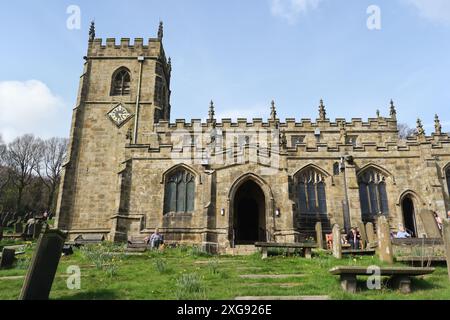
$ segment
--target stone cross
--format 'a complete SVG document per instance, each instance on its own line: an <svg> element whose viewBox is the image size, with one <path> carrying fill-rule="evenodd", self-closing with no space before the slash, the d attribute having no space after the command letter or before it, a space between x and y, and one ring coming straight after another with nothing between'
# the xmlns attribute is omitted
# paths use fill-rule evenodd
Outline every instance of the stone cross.
<svg viewBox="0 0 450 320"><path fill-rule="evenodd" d="M374 244L376 242L376 238L374 228L373 223L370 222L366 224L366 233L368 244Z"/></svg>
<svg viewBox="0 0 450 320"><path fill-rule="evenodd" d="M46 227L39 238L23 285L19 299L22 300L47 300L49 296L62 252L62 251L67 234L59 230L55 229L51 230Z"/></svg>
<svg viewBox="0 0 450 320"><path fill-rule="evenodd" d="M337 259L342 259L342 252L341 235L340 226L337 224L335 224L332 229L333 241L333 256Z"/></svg>
<svg viewBox="0 0 450 320"><path fill-rule="evenodd" d="M316 236L317 247L320 249L324 249L324 244L323 237L322 226L321 222L317 222L315 226Z"/></svg>
<svg viewBox="0 0 450 320"><path fill-rule="evenodd" d="M443 222L443 238L445 249L447 265L449 279L450 281L450 221L446 219Z"/></svg>
<svg viewBox="0 0 450 320"><path fill-rule="evenodd" d="M361 239L362 249L365 249L367 245L367 236L365 226L363 222L358 222L358 228L360 233Z"/></svg>
<svg viewBox="0 0 450 320"><path fill-rule="evenodd" d="M388 222L385 216L380 216L378 219L377 225L378 245L379 257L381 261L391 264L393 264L393 253L392 244L390 236L390 227Z"/></svg>

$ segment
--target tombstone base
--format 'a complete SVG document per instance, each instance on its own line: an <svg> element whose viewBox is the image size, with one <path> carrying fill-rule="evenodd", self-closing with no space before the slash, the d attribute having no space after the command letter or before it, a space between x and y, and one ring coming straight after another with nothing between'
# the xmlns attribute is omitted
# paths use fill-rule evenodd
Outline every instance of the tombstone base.
<svg viewBox="0 0 450 320"><path fill-rule="evenodd" d="M312 249L310 248L304 248L304 257L307 259L312 259Z"/></svg>
<svg viewBox="0 0 450 320"><path fill-rule="evenodd" d="M411 278L406 276L396 276L392 278L393 286L399 290L400 290L400 292L404 294L408 294L412 292L411 285Z"/></svg>
<svg viewBox="0 0 450 320"><path fill-rule="evenodd" d="M261 249L262 255L262 259L267 259L268 257L268 248L266 247L262 247Z"/></svg>
<svg viewBox="0 0 450 320"><path fill-rule="evenodd" d="M357 286L357 282L356 275L346 274L341 274L340 277L341 286L344 291L351 293L356 293Z"/></svg>

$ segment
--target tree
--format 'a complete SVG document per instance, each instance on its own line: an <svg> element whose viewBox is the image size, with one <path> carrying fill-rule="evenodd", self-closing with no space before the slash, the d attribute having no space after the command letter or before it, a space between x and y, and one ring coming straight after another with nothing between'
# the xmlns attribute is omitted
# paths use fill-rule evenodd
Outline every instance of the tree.
<svg viewBox="0 0 450 320"><path fill-rule="evenodd" d="M398 123L399 138L406 141L407 137L411 136L415 134L416 130L411 128L406 124L404 123L400 123L399 125Z"/></svg>
<svg viewBox="0 0 450 320"><path fill-rule="evenodd" d="M22 205L23 193L25 188L30 185L33 179L33 173L36 169L37 165L42 153L42 144L41 140L33 135L28 134L17 138L12 142L8 144L6 155L6 163L10 168L10 180L17 189L17 211L19 214L23 214Z"/></svg>
<svg viewBox="0 0 450 320"><path fill-rule="evenodd" d="M7 148L3 141L2 135L0 133L0 196L2 191L8 183L9 181L9 175L8 168L6 164L6 156Z"/></svg>
<svg viewBox="0 0 450 320"><path fill-rule="evenodd" d="M42 152L37 162L36 171L41 179L43 184L47 187L49 194L47 202L47 210L53 211L53 204L56 191L59 185L62 166L67 153L68 139L64 138L52 138L41 142L41 150Z"/></svg>

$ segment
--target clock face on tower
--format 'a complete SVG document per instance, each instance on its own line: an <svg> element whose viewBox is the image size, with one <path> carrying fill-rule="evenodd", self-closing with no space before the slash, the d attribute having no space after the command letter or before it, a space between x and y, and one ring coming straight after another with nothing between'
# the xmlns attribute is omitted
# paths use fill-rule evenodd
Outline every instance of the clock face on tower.
<svg viewBox="0 0 450 320"><path fill-rule="evenodd" d="M127 110L121 103L114 108L107 114L108 116L113 122L117 127L121 127L126 121L132 117L132 116L128 110Z"/></svg>

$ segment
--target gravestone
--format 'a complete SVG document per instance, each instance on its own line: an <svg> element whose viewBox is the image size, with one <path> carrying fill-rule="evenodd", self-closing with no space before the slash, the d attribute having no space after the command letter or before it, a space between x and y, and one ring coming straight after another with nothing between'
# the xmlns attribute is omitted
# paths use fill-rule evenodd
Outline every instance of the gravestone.
<svg viewBox="0 0 450 320"><path fill-rule="evenodd" d="M373 244L377 241L374 229L373 223L370 222L366 224L366 229L365 227L366 232L367 240L369 244Z"/></svg>
<svg viewBox="0 0 450 320"><path fill-rule="evenodd" d="M340 226L337 224L335 224L332 229L333 241L333 256L338 259L342 259L342 250L341 237Z"/></svg>
<svg viewBox="0 0 450 320"><path fill-rule="evenodd" d="M422 210L421 210L419 215L426 233L428 239L429 238L440 238L441 234L438 226L434 216L434 212L430 210L424 209Z"/></svg>
<svg viewBox="0 0 450 320"><path fill-rule="evenodd" d="M0 261L0 269L4 269L9 268L11 267L14 261L15 257L15 251L14 249L4 248L3 247L2 254Z"/></svg>
<svg viewBox="0 0 450 320"><path fill-rule="evenodd" d="M41 233L43 225L43 223L39 221L38 221L33 225L32 229L33 233L33 239L37 239Z"/></svg>
<svg viewBox="0 0 450 320"><path fill-rule="evenodd" d="M22 234L24 232L23 225L20 221L18 224L17 222L14 226L14 233L17 234Z"/></svg>
<svg viewBox="0 0 450 320"><path fill-rule="evenodd" d="M47 300L49 296L61 255L64 244L68 234L56 229L51 230L46 227L39 237L34 254L23 285L19 300Z"/></svg>
<svg viewBox="0 0 450 320"><path fill-rule="evenodd" d="M446 256L447 266L449 279L450 281L450 221L446 219L444 219L443 224L443 238Z"/></svg>
<svg viewBox="0 0 450 320"><path fill-rule="evenodd" d="M315 226L316 233L316 237L317 247L320 249L324 249L324 245L323 236L322 226L321 222L317 222Z"/></svg>
<svg viewBox="0 0 450 320"><path fill-rule="evenodd" d="M358 222L358 228L360 233L361 239L362 250L363 249L365 249L367 245L367 236L365 227L363 222Z"/></svg>
<svg viewBox="0 0 450 320"><path fill-rule="evenodd" d="M393 252L390 234L390 229L389 224L385 216L380 216L378 219L377 224L378 246L378 251L380 260L387 263L393 264Z"/></svg>

